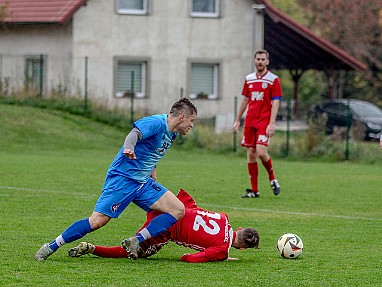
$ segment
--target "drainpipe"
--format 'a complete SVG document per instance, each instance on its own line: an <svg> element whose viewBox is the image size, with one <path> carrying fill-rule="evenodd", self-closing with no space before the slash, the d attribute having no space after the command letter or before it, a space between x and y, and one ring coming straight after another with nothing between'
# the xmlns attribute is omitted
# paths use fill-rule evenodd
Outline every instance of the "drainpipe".
<svg viewBox="0 0 382 287"><path fill-rule="evenodd" d="M262 49L264 49L264 9L267 7L263 4L254 4L253 6L252 4L253 12L253 31L252 52L252 56L255 51Z"/></svg>

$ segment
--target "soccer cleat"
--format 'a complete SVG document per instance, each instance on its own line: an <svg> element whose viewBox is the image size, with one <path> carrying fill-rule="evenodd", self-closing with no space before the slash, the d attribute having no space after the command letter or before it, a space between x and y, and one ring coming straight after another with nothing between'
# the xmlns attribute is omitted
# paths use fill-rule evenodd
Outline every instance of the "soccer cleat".
<svg viewBox="0 0 382 287"><path fill-rule="evenodd" d="M82 242L77 246L75 247L70 249L68 252L68 256L73 257L79 257L83 255L93 253L94 249L95 251L95 247L93 244L86 242Z"/></svg>
<svg viewBox="0 0 382 287"><path fill-rule="evenodd" d="M47 243L43 245L42 245L38 251L36 253L34 257L36 261L42 261L47 259L50 255L54 253L54 251L50 248L48 243Z"/></svg>
<svg viewBox="0 0 382 287"><path fill-rule="evenodd" d="M128 256L129 258L134 260L138 258L138 252L140 249L139 243L138 239L134 236L127 239L124 239L121 243L122 247L128 252L129 256Z"/></svg>
<svg viewBox="0 0 382 287"><path fill-rule="evenodd" d="M273 179L270 183L272 189L274 194L275 195L277 196L280 192L281 191L280 186L277 180L278 179Z"/></svg>
<svg viewBox="0 0 382 287"><path fill-rule="evenodd" d="M256 198L260 196L260 192L255 192L250 189L246 189L247 194L246 192L246 194L241 196L241 198Z"/></svg>

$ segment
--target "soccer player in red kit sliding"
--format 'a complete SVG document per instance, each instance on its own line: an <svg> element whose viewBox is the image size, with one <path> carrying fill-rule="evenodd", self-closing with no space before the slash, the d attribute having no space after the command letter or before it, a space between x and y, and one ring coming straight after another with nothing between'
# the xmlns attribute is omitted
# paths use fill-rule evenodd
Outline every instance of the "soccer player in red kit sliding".
<svg viewBox="0 0 382 287"><path fill-rule="evenodd" d="M170 241L174 241L178 245L191 248L199 252L192 254L184 254L180 259L185 262L195 263L227 260L237 260L229 257L229 249L232 247L239 249L254 248L258 248L259 240L259 234L252 228L244 228L233 231L226 213L219 213L208 211L198 207L192 197L185 191L182 188L177 196L181 202L185 204L185 213L184 217L162 234L148 239L140 244L140 248L138 252L138 258L148 257L156 253L165 245ZM72 257L78 257L90 253L101 257L116 258L130 257L129 251L124 249L124 241L122 241L122 246L107 247L103 246L96 246L86 242L82 242L76 247L69 250L68 254ZM158 211L154 210L147 213L147 220L141 229L148 225L152 219L161 213Z"/></svg>
<svg viewBox="0 0 382 287"><path fill-rule="evenodd" d="M239 111L233 125L234 132L237 132L240 126L240 121L243 114L248 106L244 124L244 133L241 145L247 148L247 159L249 178L250 176L251 189L247 189L245 194L240 197L245 198L250 198L259 197L260 193L258 189L258 157L267 171L271 187L275 196L280 193L280 186L274 174L271 158L268 152L268 146L271 138L275 132L275 123L281 98L282 98L282 91L279 78L274 74L268 70L269 60L269 53L265 50L260 50L255 52L254 57L254 63L257 71L246 76L242 92L243 98Z"/></svg>

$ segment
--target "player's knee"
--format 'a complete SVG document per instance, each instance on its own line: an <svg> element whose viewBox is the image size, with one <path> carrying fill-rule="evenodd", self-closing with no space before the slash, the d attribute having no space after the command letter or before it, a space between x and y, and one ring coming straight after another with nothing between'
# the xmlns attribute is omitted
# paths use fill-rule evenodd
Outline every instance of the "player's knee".
<svg viewBox="0 0 382 287"><path fill-rule="evenodd" d="M180 206L178 206L178 208L173 210L172 213L171 211L172 216L178 220L182 219L184 216L185 212L185 208L183 204Z"/></svg>
<svg viewBox="0 0 382 287"><path fill-rule="evenodd" d="M268 161L270 157L267 151L263 152L259 154L260 159L264 162L267 162Z"/></svg>
<svg viewBox="0 0 382 287"><path fill-rule="evenodd" d="M111 218L105 215L98 213L93 213L89 218L89 222L91 227L93 231L98 229L102 227L107 224L110 220Z"/></svg>
<svg viewBox="0 0 382 287"><path fill-rule="evenodd" d="M257 154L258 153L252 153L254 154L249 154L248 157L248 161L251 162L256 162L258 157Z"/></svg>

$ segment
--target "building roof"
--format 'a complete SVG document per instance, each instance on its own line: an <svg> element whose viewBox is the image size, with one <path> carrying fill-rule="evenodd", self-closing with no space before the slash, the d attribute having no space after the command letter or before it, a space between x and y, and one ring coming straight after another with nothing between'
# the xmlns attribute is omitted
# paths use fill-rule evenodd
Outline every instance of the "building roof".
<svg viewBox="0 0 382 287"><path fill-rule="evenodd" d="M269 51L271 60L270 64L270 68L275 69L299 69L306 70L313 69L326 71L333 70L366 70L366 65L360 62L335 45L324 39L316 35L308 29L293 20L288 16L273 6L269 0L258 0L257 3L265 5L264 14L264 48Z"/></svg>
<svg viewBox="0 0 382 287"><path fill-rule="evenodd" d="M268 0L257 0L256 2L265 5L264 26L264 48L270 52L271 58L270 68L275 69L299 69L306 70L310 69L323 70L339 69L348 70L365 70L366 66L351 56L341 49L322 38L316 35L306 28L294 21L284 13L275 8ZM87 0L0 0L0 7L6 7L5 12L6 16L2 23L9 24L40 24L44 23L57 24L65 24L71 19L73 15L81 6L86 5Z"/></svg>
<svg viewBox="0 0 382 287"><path fill-rule="evenodd" d="M40 24L44 23L55 24L64 24L68 22L76 11L82 6L86 4L87 0L15 0L0 0L0 7L5 7L5 18L2 22L6 24Z"/></svg>

